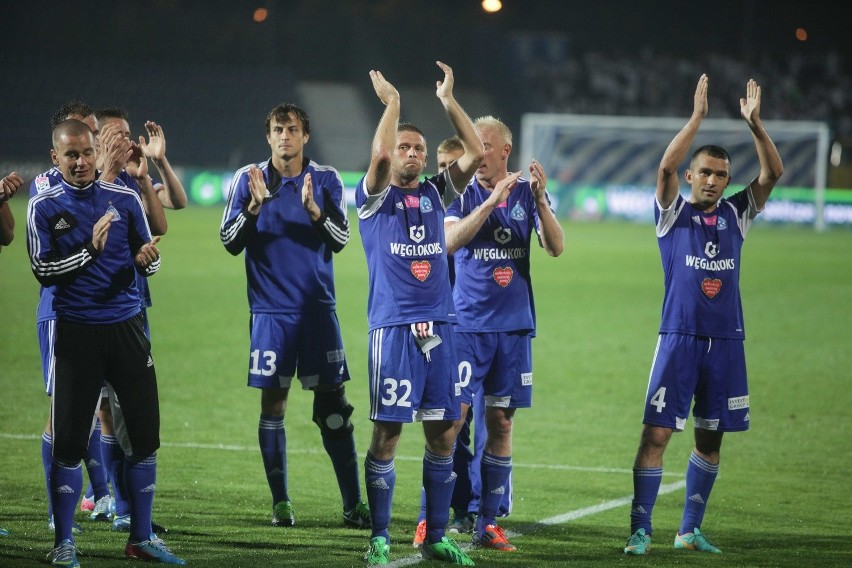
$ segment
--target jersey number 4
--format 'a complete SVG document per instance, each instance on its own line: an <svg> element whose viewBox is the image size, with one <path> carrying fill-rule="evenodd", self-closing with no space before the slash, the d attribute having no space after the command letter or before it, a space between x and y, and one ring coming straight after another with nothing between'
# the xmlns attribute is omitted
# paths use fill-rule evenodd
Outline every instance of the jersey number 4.
<svg viewBox="0 0 852 568"><path fill-rule="evenodd" d="M666 405L665 401L666 387L660 387L656 392L651 398L649 402L649 405L656 407L656 411L661 414Z"/></svg>

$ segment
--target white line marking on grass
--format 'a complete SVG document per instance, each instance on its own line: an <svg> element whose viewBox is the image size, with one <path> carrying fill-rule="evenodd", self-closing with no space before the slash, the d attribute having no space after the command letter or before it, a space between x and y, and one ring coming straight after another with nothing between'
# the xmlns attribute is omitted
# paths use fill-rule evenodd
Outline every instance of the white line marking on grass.
<svg viewBox="0 0 852 568"><path fill-rule="evenodd" d="M564 523L610 510L625 505L629 505L632 501L633 496L631 495L588 507L544 519L537 522L522 526L513 531L506 531L507 536L514 538L522 537L526 534L534 533L544 527ZM388 563L389 568L406 566L421 563L424 559L419 554L408 556ZM684 488L686 484L685 479L661 486L657 495L670 493ZM468 550L472 548L469 544L460 545L461 550Z"/></svg>

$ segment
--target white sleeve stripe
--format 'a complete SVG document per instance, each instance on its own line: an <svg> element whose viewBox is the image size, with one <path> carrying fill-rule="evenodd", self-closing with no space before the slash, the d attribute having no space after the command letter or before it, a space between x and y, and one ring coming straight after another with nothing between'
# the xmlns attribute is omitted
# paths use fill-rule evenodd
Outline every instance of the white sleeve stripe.
<svg viewBox="0 0 852 568"><path fill-rule="evenodd" d="M224 227L220 232L220 238L224 244L230 244L235 239L242 228L245 224L246 220L245 214L242 212L237 215L233 224L226 229Z"/></svg>
<svg viewBox="0 0 852 568"><path fill-rule="evenodd" d="M347 222L345 225L345 229L341 229L327 217L323 224L323 225L333 239L342 244L348 243L350 235Z"/></svg>

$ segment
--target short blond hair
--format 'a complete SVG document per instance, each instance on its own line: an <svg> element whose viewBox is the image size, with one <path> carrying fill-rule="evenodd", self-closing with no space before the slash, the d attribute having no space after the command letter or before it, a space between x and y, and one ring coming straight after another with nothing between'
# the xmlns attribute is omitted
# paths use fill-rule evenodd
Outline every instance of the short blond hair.
<svg viewBox="0 0 852 568"><path fill-rule="evenodd" d="M477 118L474 122L474 126L477 128L493 128L497 130L503 140L510 145L512 144L512 134L509 128L499 119L491 115L487 115Z"/></svg>

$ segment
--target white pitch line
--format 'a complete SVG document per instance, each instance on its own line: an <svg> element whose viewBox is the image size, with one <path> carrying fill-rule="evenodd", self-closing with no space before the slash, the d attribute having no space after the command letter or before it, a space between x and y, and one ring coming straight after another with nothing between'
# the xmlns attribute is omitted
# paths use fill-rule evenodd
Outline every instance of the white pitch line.
<svg viewBox="0 0 852 568"><path fill-rule="evenodd" d="M564 471L574 471L596 473L631 474L633 469L623 468L614 468L598 466L580 466L560 464L541 464L513 462L513 468L540 469ZM253 446L218 444L211 444L188 442L179 443L171 442L161 442L162 447L232 451L258 451L258 446ZM42 435L28 434L22 434L0 433L0 438L23 440L40 440ZM324 450L314 449L288 449L288 454L313 454L317 455L324 454ZM422 461L422 456L407 456L399 455L394 458L400 461ZM686 474L675 472L664 472L663 475L667 477L676 477L683 478Z"/></svg>
<svg viewBox="0 0 852 568"><path fill-rule="evenodd" d="M610 510L625 505L629 505L634 497L630 495L588 507L572 511L559 515L551 517L520 527L513 531L506 531L507 536L516 538L533 533L544 527L564 523ZM408 556L388 563L389 568L406 566L416 564L424 560L419 554ZM658 496L676 491L685 487L687 481L682 480L660 486ZM468 543L460 546L460 548L467 551L472 547Z"/></svg>

